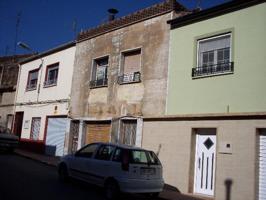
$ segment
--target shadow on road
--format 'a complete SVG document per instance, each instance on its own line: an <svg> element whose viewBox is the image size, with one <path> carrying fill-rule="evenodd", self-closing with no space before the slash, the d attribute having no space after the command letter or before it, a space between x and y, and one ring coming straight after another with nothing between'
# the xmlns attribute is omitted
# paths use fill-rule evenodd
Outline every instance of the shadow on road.
<svg viewBox="0 0 266 200"><path fill-rule="evenodd" d="M71 178L68 182L62 183L61 184L70 186L74 188L76 188L76 187L80 189L88 192L89 193L97 193L101 199L105 199L104 194L104 189L100 187L75 179ZM123 193L121 194L120 195L120 200L150 200L155 198L150 198L142 194L127 194ZM164 198L159 197L155 199L162 200L167 200Z"/></svg>

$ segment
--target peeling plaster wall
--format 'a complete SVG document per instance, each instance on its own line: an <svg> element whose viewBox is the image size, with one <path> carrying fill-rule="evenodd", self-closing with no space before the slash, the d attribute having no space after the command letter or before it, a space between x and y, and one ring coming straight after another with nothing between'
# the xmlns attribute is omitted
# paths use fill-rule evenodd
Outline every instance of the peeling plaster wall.
<svg viewBox="0 0 266 200"><path fill-rule="evenodd" d="M70 114L72 118L81 117L86 117L99 119L114 118L121 116L128 115L139 116L164 114L165 110L167 82L167 75L169 40L170 26L165 22L171 18L172 12L164 15L160 16L141 22L104 34L94 38L77 43L74 68L74 76L72 81L71 104L71 110ZM117 82L121 65L121 53L127 50L141 48L141 83L119 85ZM108 77L108 87L90 89L89 84L91 77L93 63L93 59L102 57L109 56Z"/></svg>

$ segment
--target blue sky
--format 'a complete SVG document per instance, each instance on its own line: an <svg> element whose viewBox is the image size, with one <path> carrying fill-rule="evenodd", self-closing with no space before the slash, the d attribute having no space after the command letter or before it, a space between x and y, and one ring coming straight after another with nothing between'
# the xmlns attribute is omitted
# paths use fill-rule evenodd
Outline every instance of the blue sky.
<svg viewBox="0 0 266 200"><path fill-rule="evenodd" d="M18 13L21 13L20 21L18 31L17 41L22 41L26 43L35 51L42 52L72 40L75 38L75 34L73 30L73 22L76 21L76 31L84 30L96 26L107 19L107 10L110 8L115 8L119 10L118 17L120 17L141 9L163 1L164 0L0 0L0 56L9 55L13 55L15 51L15 45L16 21ZM229 0L201 0L201 6L203 9L217 5L225 2ZM189 9L195 8L197 4L197 0L179 0L179 2ZM16 53L18 54L29 53L24 50L16 46Z"/></svg>

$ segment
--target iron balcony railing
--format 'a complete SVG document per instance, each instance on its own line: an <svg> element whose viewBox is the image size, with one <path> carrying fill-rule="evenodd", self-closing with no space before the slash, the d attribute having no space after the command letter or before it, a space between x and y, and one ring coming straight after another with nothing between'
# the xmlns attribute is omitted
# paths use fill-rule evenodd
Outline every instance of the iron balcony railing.
<svg viewBox="0 0 266 200"><path fill-rule="evenodd" d="M90 88L94 88L107 86L108 84L108 79L106 78L103 79L95 80L90 81Z"/></svg>
<svg viewBox="0 0 266 200"><path fill-rule="evenodd" d="M225 73L229 73L234 71L234 63L232 62L225 62L227 63L222 63L211 65L204 66L200 67L192 68L192 77L197 77L209 75L221 74Z"/></svg>
<svg viewBox="0 0 266 200"><path fill-rule="evenodd" d="M141 73L139 72L132 72L134 73L124 74L120 76L118 76L118 84L134 83L141 82Z"/></svg>

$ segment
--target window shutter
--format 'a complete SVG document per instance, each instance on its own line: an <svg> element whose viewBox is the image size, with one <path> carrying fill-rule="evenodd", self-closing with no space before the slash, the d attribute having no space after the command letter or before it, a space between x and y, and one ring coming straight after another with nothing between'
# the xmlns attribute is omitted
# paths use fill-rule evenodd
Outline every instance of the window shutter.
<svg viewBox="0 0 266 200"><path fill-rule="evenodd" d="M140 71L140 61L141 51L139 50L131 52L129 52L124 54L124 74L129 74L131 73Z"/></svg>

